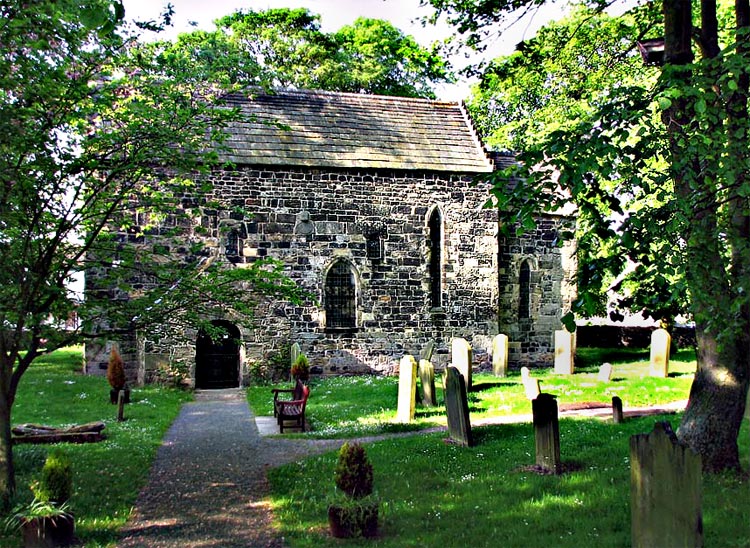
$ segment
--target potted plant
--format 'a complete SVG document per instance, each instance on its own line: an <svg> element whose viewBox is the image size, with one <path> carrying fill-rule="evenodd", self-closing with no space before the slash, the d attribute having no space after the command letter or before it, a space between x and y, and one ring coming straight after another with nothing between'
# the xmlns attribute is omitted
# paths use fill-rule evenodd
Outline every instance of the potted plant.
<svg viewBox="0 0 750 548"><path fill-rule="evenodd" d="M124 402L129 404L130 398L130 391L127 385L123 361L118 351L116 346L112 346L109 359L107 371L107 378L111 387L110 394L110 402L116 404L118 401L119 392L125 390Z"/></svg>
<svg viewBox="0 0 750 548"><path fill-rule="evenodd" d="M296 380L307 381L309 378L310 369L309 365L309 361L305 354L301 353L297 358L293 364L291 370L292 378Z"/></svg>
<svg viewBox="0 0 750 548"><path fill-rule="evenodd" d="M70 461L66 455L57 449L47 456L40 478L30 484L34 498L32 502L24 505L17 506L6 520L6 528L10 526L22 529L24 548L41 548L63 546L69 546L75 542L75 528L74 517L68 510L68 501L72 492L72 473Z"/></svg>
<svg viewBox="0 0 750 548"><path fill-rule="evenodd" d="M373 468L369 462L364 448L360 444L347 442L341 447L335 472L335 481L337 489L337 495L328 507L328 516L329 526L332 536L339 538L356 537L360 536L370 538L377 535L378 519L378 502L373 493Z"/></svg>

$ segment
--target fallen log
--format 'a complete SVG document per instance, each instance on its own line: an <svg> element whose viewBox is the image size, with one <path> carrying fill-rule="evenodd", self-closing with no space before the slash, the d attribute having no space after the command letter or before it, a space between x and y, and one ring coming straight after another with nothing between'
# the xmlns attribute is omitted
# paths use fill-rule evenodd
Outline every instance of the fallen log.
<svg viewBox="0 0 750 548"><path fill-rule="evenodd" d="M13 439L13 443L58 443L62 442L75 443L87 443L100 441L106 438L103 432L105 424L99 421L81 425L77 425L61 428L35 424L24 424L17 426L12 429Z"/></svg>
<svg viewBox="0 0 750 548"><path fill-rule="evenodd" d="M79 444L103 441L106 437L103 432L83 432L81 433L65 433L43 434L16 436L12 437L12 444L42 444L65 443L74 443Z"/></svg>

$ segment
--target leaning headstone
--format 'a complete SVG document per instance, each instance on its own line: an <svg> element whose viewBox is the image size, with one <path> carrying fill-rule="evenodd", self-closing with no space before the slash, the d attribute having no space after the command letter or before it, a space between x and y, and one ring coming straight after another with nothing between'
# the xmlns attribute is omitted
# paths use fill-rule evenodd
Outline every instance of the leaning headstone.
<svg viewBox="0 0 750 548"><path fill-rule="evenodd" d="M560 447L559 434L558 408L555 396L545 393L541 393L532 402L533 422L535 434L536 456L536 464L548 471L558 475L561 471Z"/></svg>
<svg viewBox="0 0 750 548"><path fill-rule="evenodd" d="M612 399L613 422L617 424L624 422L623 408L623 404L621 398L615 395Z"/></svg>
<svg viewBox="0 0 750 548"><path fill-rule="evenodd" d="M531 377L529 369L526 367L521 367L521 375L526 397L530 401L534 401L540 393L540 380Z"/></svg>
<svg viewBox="0 0 750 548"><path fill-rule="evenodd" d="M598 380L601 382L610 382L613 368L612 364L608 363L604 363L600 368L598 375Z"/></svg>
<svg viewBox="0 0 750 548"><path fill-rule="evenodd" d="M409 423L414 419L415 411L417 363L412 355L405 355L400 362L397 416L397 421L401 423Z"/></svg>
<svg viewBox="0 0 750 548"><path fill-rule="evenodd" d="M468 446L473 445L466 386L464 377L454 366L449 366L446 371L446 386L445 401L447 417L448 429L451 440L461 445Z"/></svg>
<svg viewBox="0 0 750 548"><path fill-rule="evenodd" d="M631 483L631 545L636 548L659 547L663 546L698 547L703 545L701 497L702 483L701 458L689 448L679 443L668 422L657 422L652 433L631 436L630 443Z"/></svg>
<svg viewBox="0 0 750 548"><path fill-rule="evenodd" d="M470 344L464 338L455 338L452 342L452 366L458 369L458 370L464 378L465 384L467 391L470 391L472 387L472 349Z"/></svg>
<svg viewBox="0 0 750 548"><path fill-rule="evenodd" d="M657 329L652 332L650 354L650 376L667 378L668 374L668 370L670 355L671 336L665 329Z"/></svg>
<svg viewBox="0 0 750 548"><path fill-rule="evenodd" d="M508 355L508 336L504 334L498 334L493 338L492 345L492 363L494 376L505 377L507 373Z"/></svg>
<svg viewBox="0 0 750 548"><path fill-rule="evenodd" d="M437 395L435 387L435 373L433 364L428 360L422 358L419 362L418 369L419 376L422 388L422 403L426 406L437 406Z"/></svg>
<svg viewBox="0 0 750 548"><path fill-rule="evenodd" d="M554 372L557 374L567 374L569 375L574 373L574 334L566 330L556 330L554 335L555 345Z"/></svg>
<svg viewBox="0 0 750 548"><path fill-rule="evenodd" d="M434 352L435 346L435 340L430 340L424 347L420 353L419 360L426 360L430 361Z"/></svg>

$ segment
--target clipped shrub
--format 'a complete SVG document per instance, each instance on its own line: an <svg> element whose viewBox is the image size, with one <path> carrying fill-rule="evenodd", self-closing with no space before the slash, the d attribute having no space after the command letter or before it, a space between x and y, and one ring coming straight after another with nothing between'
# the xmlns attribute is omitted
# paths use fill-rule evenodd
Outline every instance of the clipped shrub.
<svg viewBox="0 0 750 548"><path fill-rule="evenodd" d="M72 470L70 458L61 450L55 449L49 453L43 466L39 480L31 484L31 488L35 498L39 501L52 503L56 505L62 505L69 500L72 494Z"/></svg>
<svg viewBox="0 0 750 548"><path fill-rule="evenodd" d="M299 379L304 381L309 379L310 368L309 365L309 361L305 354L301 353L297 358L292 366L291 370L292 378Z"/></svg>
<svg viewBox="0 0 750 548"><path fill-rule="evenodd" d="M335 470L335 480L336 486L350 497L356 499L366 497L372 494L373 490L373 467L369 462L364 447L357 443L350 443L348 442L343 444L339 451L338 461Z"/></svg>
<svg viewBox="0 0 750 548"><path fill-rule="evenodd" d="M126 380L123 361L116 347L117 346L112 346L109 359L107 371L107 378L110 385L114 390L120 390L124 388L126 383Z"/></svg>

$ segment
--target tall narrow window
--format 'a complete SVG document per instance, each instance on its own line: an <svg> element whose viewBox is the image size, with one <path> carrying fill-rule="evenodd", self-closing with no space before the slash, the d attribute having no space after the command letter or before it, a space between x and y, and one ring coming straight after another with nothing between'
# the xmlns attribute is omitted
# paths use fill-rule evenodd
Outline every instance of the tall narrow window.
<svg viewBox="0 0 750 548"><path fill-rule="evenodd" d="M438 208L435 208L430 216L428 225L429 231L429 247L430 255L429 266L431 307L436 308L442 306L442 220Z"/></svg>
<svg viewBox="0 0 750 548"><path fill-rule="evenodd" d="M228 257L239 257L239 234L237 230L231 228L226 235L226 239L225 254Z"/></svg>
<svg viewBox="0 0 750 548"><path fill-rule="evenodd" d="M356 327L356 287L354 273L348 264L343 261L338 261L331 267L326 276L325 287L326 329L350 329Z"/></svg>
<svg viewBox="0 0 750 548"><path fill-rule="evenodd" d="M529 261L526 260L521 263L519 274L519 310L518 314L520 319L530 318L530 297L531 293L530 288L530 268Z"/></svg>

